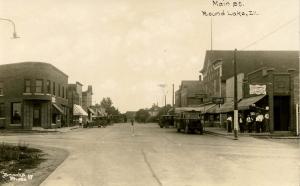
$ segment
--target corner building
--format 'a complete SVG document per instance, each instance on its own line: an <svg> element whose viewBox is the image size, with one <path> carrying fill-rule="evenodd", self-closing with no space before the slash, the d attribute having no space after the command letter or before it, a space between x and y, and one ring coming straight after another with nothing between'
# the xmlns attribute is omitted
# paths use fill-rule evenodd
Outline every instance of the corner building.
<svg viewBox="0 0 300 186"><path fill-rule="evenodd" d="M68 76L51 64L39 62L24 62L19 63L0 65L0 127L14 129L32 129L32 127L53 128L60 127L68 122L68 105L67 94Z"/></svg>

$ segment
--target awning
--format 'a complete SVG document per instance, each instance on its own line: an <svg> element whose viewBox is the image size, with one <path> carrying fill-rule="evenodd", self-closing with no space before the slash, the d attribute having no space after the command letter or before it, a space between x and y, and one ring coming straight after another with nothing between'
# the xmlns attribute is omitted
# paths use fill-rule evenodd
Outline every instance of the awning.
<svg viewBox="0 0 300 186"><path fill-rule="evenodd" d="M52 106L58 111L62 114L64 114L64 113L63 109L58 106L57 104L53 103L52 102Z"/></svg>
<svg viewBox="0 0 300 186"><path fill-rule="evenodd" d="M95 111L93 109L89 108L88 107L88 111L94 115L95 115Z"/></svg>
<svg viewBox="0 0 300 186"><path fill-rule="evenodd" d="M202 107L179 107L175 108L175 113L178 113L186 111L196 111L200 112L204 110L203 109Z"/></svg>
<svg viewBox="0 0 300 186"><path fill-rule="evenodd" d="M224 113L233 111L234 107L234 106L233 102L229 101L231 102L226 102L222 105L221 106L219 109L220 114L221 113Z"/></svg>
<svg viewBox="0 0 300 186"><path fill-rule="evenodd" d="M73 109L73 115L78 116L87 116L89 115L85 112L87 111L83 111L85 110L79 105L74 104Z"/></svg>
<svg viewBox="0 0 300 186"><path fill-rule="evenodd" d="M220 113L220 109L218 104L215 104L205 112L211 114Z"/></svg>
<svg viewBox="0 0 300 186"><path fill-rule="evenodd" d="M203 111L201 112L206 113L214 113L210 111L212 111L212 107L213 108L217 105L215 104L207 104L209 105L204 105L203 107Z"/></svg>
<svg viewBox="0 0 300 186"><path fill-rule="evenodd" d="M259 96L251 97L247 98L243 98L238 104L238 110L248 110L252 104L256 103L257 102L263 98L265 97L265 95L261 95ZM221 106L219 110L220 113L232 112L234 109L234 103L232 102L226 102L222 105Z"/></svg>
<svg viewBox="0 0 300 186"><path fill-rule="evenodd" d="M248 110L251 105L259 101L260 100L265 97L265 95L261 95L259 96L251 97L242 99L238 104L238 109L241 110Z"/></svg>

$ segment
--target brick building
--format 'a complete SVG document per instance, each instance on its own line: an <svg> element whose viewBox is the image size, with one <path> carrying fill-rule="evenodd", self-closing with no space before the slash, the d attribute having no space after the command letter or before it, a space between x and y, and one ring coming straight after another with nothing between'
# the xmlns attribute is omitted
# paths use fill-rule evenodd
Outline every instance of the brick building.
<svg viewBox="0 0 300 186"><path fill-rule="evenodd" d="M24 62L19 63L0 65L0 126L6 128L32 129L32 127L54 128L66 124L68 120L68 106L67 93L68 76L51 64L39 62Z"/></svg>
<svg viewBox="0 0 300 186"><path fill-rule="evenodd" d="M83 85L79 82L74 83L76 84L68 84L68 104L70 109L69 113L70 117L70 124L78 124L79 120L80 117L84 117L88 116L87 112L82 108L83 102L82 91L82 87Z"/></svg>
<svg viewBox="0 0 300 186"><path fill-rule="evenodd" d="M255 109L269 114L270 118L270 132L279 131L287 131L296 132L296 112L296 104L299 104L299 65L297 69L295 67L291 68L286 71L279 71L273 68L262 68L252 72L248 74L244 82L244 99L252 99L259 96L261 98L258 103L254 103L256 104L254 108ZM264 91L256 91L257 87Z"/></svg>
<svg viewBox="0 0 300 186"><path fill-rule="evenodd" d="M226 80L233 76L233 59L234 51L224 50L214 50L210 51L207 51L206 54L203 67L200 72L203 77L203 83L205 91L208 95L208 99L204 102L209 102L211 97L222 97L226 98L231 97L226 95ZM243 73L245 75L260 68L265 67L270 68L274 68L280 71L286 71L290 68L295 68L299 67L299 53L296 51L237 51L237 74Z"/></svg>
<svg viewBox="0 0 300 186"><path fill-rule="evenodd" d="M276 131L295 131L295 104L299 103L299 89L299 51L237 51L237 71L238 77L237 86L239 103L238 104L238 109L243 112L249 111L251 106L256 104L257 108L269 108L271 132ZM207 51L203 68L200 71L203 77L203 82L208 98L204 102L210 102L213 97L221 97L225 99L225 103L220 108L215 110L216 113L227 113L233 111L233 51ZM256 85L265 85L266 92L262 95L250 95L250 85ZM225 115L221 115L220 119L223 120Z"/></svg>

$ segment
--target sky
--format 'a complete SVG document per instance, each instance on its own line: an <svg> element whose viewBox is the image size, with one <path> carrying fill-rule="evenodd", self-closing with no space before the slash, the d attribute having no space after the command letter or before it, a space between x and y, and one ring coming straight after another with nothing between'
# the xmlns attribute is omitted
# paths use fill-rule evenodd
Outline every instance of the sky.
<svg viewBox="0 0 300 186"><path fill-rule="evenodd" d="M203 65L206 50L212 49L217 50L261 50L299 50L299 0L265 0L242 0L242 7L233 7L233 0L219 1L224 3L229 2L229 6L213 5L213 0L154 0L150 1L142 0L112 0L108 1L100 0L0 0L0 18L8 18L14 20L19 39L12 39L12 26L7 22L0 20L0 64L4 64L28 61L35 61L51 63L68 75L70 84L79 81L84 85L83 90L89 85L93 85L93 103L99 103L103 97L110 97L114 105L122 112L137 110L141 108L149 108L154 102L163 107L165 93L167 96L167 103L172 103L172 83L178 89L181 80L197 80ZM202 11L213 12L222 12L233 11L256 11L257 15L245 16L205 16ZM165 89L161 88L158 84L166 84Z"/></svg>

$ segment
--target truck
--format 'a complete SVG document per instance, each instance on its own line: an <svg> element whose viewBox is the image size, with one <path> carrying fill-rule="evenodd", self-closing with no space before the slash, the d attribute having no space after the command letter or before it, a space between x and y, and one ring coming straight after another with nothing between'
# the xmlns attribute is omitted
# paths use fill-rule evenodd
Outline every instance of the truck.
<svg viewBox="0 0 300 186"><path fill-rule="evenodd" d="M190 108L181 108L176 110L175 125L177 132L181 132L182 129L185 133L198 133L203 134L203 129L204 131L203 125L201 121L201 118L202 116L200 111L194 110Z"/></svg>
<svg viewBox="0 0 300 186"><path fill-rule="evenodd" d="M158 123L160 127L161 128L166 127L164 128L169 128L169 126L174 126L174 119L175 115L171 115L167 114L169 115L162 115L159 120L159 123Z"/></svg>

